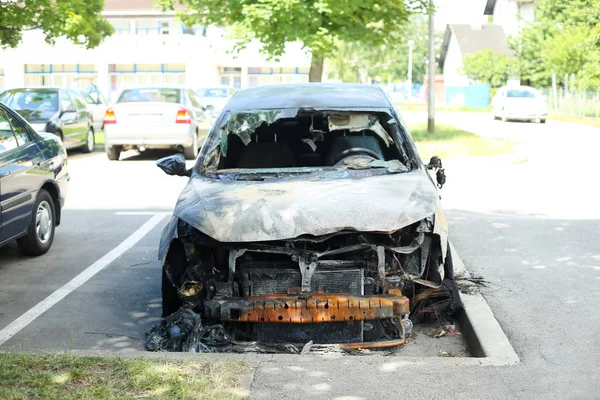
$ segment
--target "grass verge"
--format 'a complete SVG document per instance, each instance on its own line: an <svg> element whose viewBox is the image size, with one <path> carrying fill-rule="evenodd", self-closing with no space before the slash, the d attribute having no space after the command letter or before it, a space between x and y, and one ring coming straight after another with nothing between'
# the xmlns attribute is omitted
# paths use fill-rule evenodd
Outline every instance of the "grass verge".
<svg viewBox="0 0 600 400"><path fill-rule="evenodd" d="M427 162L431 156L437 155L442 159L457 158L475 156L485 156L510 153L514 151L513 147L515 143L507 140L500 140L488 139L448 125L437 125L435 133L431 134L427 132L426 125L416 125L409 128L411 134L424 161Z"/></svg>
<svg viewBox="0 0 600 400"><path fill-rule="evenodd" d="M95 132L94 135L94 139L95 145L100 145L104 146L105 142L105 140L104 131L102 130L98 132Z"/></svg>
<svg viewBox="0 0 600 400"><path fill-rule="evenodd" d="M45 355L39 356L21 353L0 353L0 399L14 400L29 399L132 399L136 398L171 399L241 399L246 395L237 385L238 376L245 370L245 363L238 361L222 361L214 362L154 360L84 357L65 355Z"/></svg>
<svg viewBox="0 0 600 400"><path fill-rule="evenodd" d="M560 114L550 114L549 117L550 120L555 120L574 123L579 124L595 127L600 127L600 118L584 117L572 116Z"/></svg>

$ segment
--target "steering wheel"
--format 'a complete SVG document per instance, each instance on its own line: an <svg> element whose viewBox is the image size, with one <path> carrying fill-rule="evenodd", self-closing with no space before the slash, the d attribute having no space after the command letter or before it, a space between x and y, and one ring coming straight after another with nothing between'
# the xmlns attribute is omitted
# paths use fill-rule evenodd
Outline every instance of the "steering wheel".
<svg viewBox="0 0 600 400"><path fill-rule="evenodd" d="M360 148L356 147L354 148L346 149L338 154L334 159L333 165L336 165L342 160L350 156L363 155L369 156L377 160L382 160L381 156L375 152L369 149L365 148Z"/></svg>

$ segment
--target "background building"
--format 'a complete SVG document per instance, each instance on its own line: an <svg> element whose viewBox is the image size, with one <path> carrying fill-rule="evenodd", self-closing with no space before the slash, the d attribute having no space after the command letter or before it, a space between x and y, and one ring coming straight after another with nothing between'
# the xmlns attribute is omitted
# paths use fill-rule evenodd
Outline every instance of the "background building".
<svg viewBox="0 0 600 400"><path fill-rule="evenodd" d="M187 27L177 20L174 12L163 12L154 7L155 0L105 0L104 17L115 27L115 33L95 49L88 50L65 39L59 39L53 46L46 43L41 32L33 31L25 32L22 43L15 49L0 50L0 89L28 86L60 86L83 89L87 89L91 83L97 84L104 93L110 96L128 86L158 84L184 84L197 88L222 84L241 88L276 83L307 82L311 58L304 52L299 44L289 44L286 48L286 53L276 61L267 59L260 54L260 46L254 43L240 53L232 54L233 43L225 37L224 29L217 27Z"/></svg>

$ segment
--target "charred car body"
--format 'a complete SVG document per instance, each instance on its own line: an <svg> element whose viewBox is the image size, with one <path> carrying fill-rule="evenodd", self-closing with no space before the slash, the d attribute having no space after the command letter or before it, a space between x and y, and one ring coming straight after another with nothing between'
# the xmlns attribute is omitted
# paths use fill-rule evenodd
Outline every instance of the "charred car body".
<svg viewBox="0 0 600 400"><path fill-rule="evenodd" d="M251 341L262 343L357 343L376 342L383 347L401 344L412 318L429 311L437 312L432 304L443 304L449 313L459 303L453 282L446 221L441 211L437 186L426 170L436 168L439 187L445 178L438 159L424 165L408 132L385 93L376 86L305 84L264 87L238 91L219 115L193 168L187 171L181 154L159 160L158 165L168 174L190 176L161 239L159 257L163 264L163 318L184 307L198 314L204 326L219 326L221 336L235 343Z"/></svg>

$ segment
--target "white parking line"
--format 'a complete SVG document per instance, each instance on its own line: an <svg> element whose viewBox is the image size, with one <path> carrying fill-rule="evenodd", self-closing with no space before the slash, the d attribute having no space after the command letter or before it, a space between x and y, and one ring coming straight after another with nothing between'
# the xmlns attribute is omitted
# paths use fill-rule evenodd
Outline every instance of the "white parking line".
<svg viewBox="0 0 600 400"><path fill-rule="evenodd" d="M166 216L172 213L162 212L160 213L153 213L153 217L144 224L116 247L110 251L79 274L70 281L58 289L26 312L10 324L0 331L0 346L32 322L37 318L72 292L81 286L103 269L124 253L130 249L163 220Z"/></svg>

